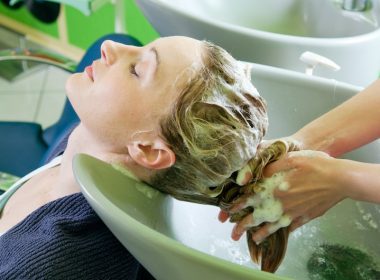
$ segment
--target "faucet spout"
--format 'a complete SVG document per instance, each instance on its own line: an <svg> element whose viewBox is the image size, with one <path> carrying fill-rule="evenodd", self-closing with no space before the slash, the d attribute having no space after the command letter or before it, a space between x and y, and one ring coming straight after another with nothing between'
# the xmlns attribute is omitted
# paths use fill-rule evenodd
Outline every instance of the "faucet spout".
<svg viewBox="0 0 380 280"><path fill-rule="evenodd" d="M343 0L342 3L342 9L349 11L362 12L363 12L369 9L372 5L372 1L370 0Z"/></svg>

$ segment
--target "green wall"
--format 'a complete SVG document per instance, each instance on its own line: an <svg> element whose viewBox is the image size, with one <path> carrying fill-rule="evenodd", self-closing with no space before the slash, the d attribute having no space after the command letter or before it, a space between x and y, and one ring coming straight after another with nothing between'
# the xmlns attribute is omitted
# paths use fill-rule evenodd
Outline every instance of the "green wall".
<svg viewBox="0 0 380 280"><path fill-rule="evenodd" d="M110 4L106 4L101 8L90 16L86 16L77 10L69 6L66 6L66 12L67 30L68 40L70 44L77 46L81 48L85 49L94 41L101 36L111 32L114 30L113 19L114 21L114 7Z"/></svg>
<svg viewBox="0 0 380 280"><path fill-rule="evenodd" d="M68 43L75 46L86 50L94 41L103 35L114 32L114 6L109 3L103 6L98 10L89 16L85 16L81 12L70 6L65 6L66 20L66 26L68 39ZM145 18L133 0L125 0L127 32L145 44L159 37L159 35ZM41 23L32 16L24 7L20 9L14 10L9 9L0 2L0 14L1 14L25 24L53 37L58 38L60 36L57 23L49 24Z"/></svg>
<svg viewBox="0 0 380 280"><path fill-rule="evenodd" d="M71 7L66 7L66 13L69 41L70 43L85 49L95 40L103 35L110 33L114 31L114 6L111 4L106 4L101 8L90 16L87 17L77 10ZM145 18L133 0L124 0L126 8L126 24L128 33L136 38L145 44L153 40L159 36L157 33Z"/></svg>

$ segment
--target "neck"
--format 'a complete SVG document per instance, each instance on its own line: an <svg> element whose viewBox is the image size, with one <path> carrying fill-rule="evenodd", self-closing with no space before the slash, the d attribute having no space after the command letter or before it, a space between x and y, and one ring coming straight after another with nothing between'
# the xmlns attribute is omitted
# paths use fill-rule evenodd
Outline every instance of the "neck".
<svg viewBox="0 0 380 280"><path fill-rule="evenodd" d="M139 166L130 158L126 149L123 145L117 145L117 143L105 143L95 137L81 123L74 130L70 136L68 142L67 147L63 155L62 161L60 166L59 179L55 192L58 194L64 192L66 194L78 192L80 191L79 186L74 177L72 166L72 161L74 156L79 153L84 153L109 163L121 164L131 172L135 177L148 182L151 175L152 171L146 169Z"/></svg>

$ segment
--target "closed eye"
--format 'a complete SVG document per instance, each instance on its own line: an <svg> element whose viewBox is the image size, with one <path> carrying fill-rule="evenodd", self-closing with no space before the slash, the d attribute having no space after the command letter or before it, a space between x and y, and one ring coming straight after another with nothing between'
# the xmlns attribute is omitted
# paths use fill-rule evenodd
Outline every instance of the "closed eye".
<svg viewBox="0 0 380 280"><path fill-rule="evenodd" d="M136 71L136 64L134 63L132 63L129 68L130 68L129 70L131 74L137 77L139 77L138 73Z"/></svg>

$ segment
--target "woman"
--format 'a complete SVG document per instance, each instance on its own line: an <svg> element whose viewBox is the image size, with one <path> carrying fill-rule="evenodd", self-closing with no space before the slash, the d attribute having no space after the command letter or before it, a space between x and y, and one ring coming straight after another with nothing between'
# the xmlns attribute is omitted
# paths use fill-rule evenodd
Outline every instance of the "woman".
<svg viewBox="0 0 380 280"><path fill-rule="evenodd" d="M86 153L105 161L123 166L140 179L181 199L200 201L218 195L233 173L253 157L267 127L267 119L265 105L250 81L250 76L243 66L222 49L209 43L183 37L160 38L145 47L133 47L109 41L103 43L101 48L102 58L86 68L85 72L72 75L68 80L66 86L68 97L82 122L71 133L64 155L25 179L2 198L3 207L0 223L0 232L4 233L0 239L0 279L127 279L135 279L138 274L134 259L109 232L85 201L73 176L71 162L76 153Z"/></svg>

